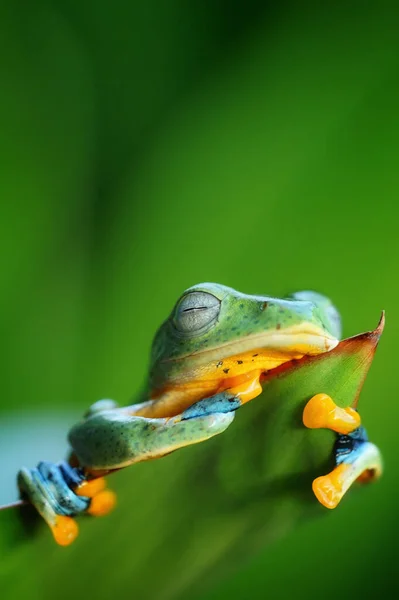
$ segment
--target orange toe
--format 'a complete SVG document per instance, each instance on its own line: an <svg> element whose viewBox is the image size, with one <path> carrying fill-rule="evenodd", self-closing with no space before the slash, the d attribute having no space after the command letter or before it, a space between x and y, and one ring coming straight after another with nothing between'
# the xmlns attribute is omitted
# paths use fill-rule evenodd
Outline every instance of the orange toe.
<svg viewBox="0 0 399 600"><path fill-rule="evenodd" d="M330 473L327 475L319 477L313 481L312 489L316 497L321 504L327 508L334 509L340 502L345 492L344 485L345 474L348 469L348 465L341 464Z"/></svg>
<svg viewBox="0 0 399 600"><path fill-rule="evenodd" d="M62 546L67 546L71 544L76 538L79 532L78 526L76 522L73 518L65 516L58 515L56 518L55 523L51 528L54 538L57 543Z"/></svg>
<svg viewBox="0 0 399 600"><path fill-rule="evenodd" d="M106 482L104 478L100 477L95 479L83 481L75 490L75 494L79 496L83 496L87 497L92 498L98 494L103 491L106 486Z"/></svg>
<svg viewBox="0 0 399 600"><path fill-rule="evenodd" d="M112 511L116 504L116 495L113 491L109 490L104 490L99 493L91 499L90 505L87 511L87 513L93 516L103 516L107 514Z"/></svg>
<svg viewBox="0 0 399 600"><path fill-rule="evenodd" d="M332 399L326 394L317 394L311 398L305 407L303 414L303 422L306 427L311 429L322 428L329 429L341 434L347 434L352 432L360 426L361 422L359 414L353 408L342 408L336 405Z"/></svg>
<svg viewBox="0 0 399 600"><path fill-rule="evenodd" d="M263 390L259 380L261 373L259 369L244 376L243 375L232 378L228 380L229 383L228 390L231 394L239 399L242 404L245 404L261 394Z"/></svg>

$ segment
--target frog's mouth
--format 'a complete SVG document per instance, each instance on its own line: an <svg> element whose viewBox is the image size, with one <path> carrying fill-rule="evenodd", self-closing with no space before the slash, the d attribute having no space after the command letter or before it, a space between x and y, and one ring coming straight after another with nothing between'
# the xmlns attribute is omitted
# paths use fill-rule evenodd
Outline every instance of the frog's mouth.
<svg viewBox="0 0 399 600"><path fill-rule="evenodd" d="M208 365L213 362L222 360L229 357L234 357L254 351L260 351L265 358L269 355L274 363L277 356L281 358L279 364L295 358L300 358L305 355L317 355L334 349L340 341L317 325L306 322L289 327L261 332L243 337L239 339L220 344L214 348L209 348L179 357L176 361L182 362L189 359L191 366L199 367L203 365Z"/></svg>

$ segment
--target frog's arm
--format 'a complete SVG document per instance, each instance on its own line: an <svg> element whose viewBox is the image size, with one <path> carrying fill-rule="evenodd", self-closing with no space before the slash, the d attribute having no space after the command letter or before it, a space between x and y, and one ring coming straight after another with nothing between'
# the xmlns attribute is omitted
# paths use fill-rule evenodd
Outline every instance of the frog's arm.
<svg viewBox="0 0 399 600"><path fill-rule="evenodd" d="M72 428L68 436L72 448L78 460L79 465L90 472L115 470L145 460L157 458L183 447L204 441L224 431L230 424L234 417L233 411L241 404L228 394L222 393L208 399L209 410L191 407L180 415L169 418L148 418L129 414L129 407L98 411L96 404L91 410L90 416Z"/></svg>
<svg viewBox="0 0 399 600"><path fill-rule="evenodd" d="M71 429L68 437L79 467L74 467L65 462L57 464L42 462L34 469L21 469L18 474L18 484L23 497L28 498L50 527L56 541L61 545L70 545L78 535L78 525L72 517L84 512L98 517L112 510L115 503L115 495L105 488L105 480L100 475L140 461L161 457L179 448L204 441L224 431L234 419L234 410L240 406L240 402L228 393L221 393L212 398L207 399L175 417L152 419L133 415L125 408L116 408L112 400L101 401L92 406L84 420Z"/></svg>

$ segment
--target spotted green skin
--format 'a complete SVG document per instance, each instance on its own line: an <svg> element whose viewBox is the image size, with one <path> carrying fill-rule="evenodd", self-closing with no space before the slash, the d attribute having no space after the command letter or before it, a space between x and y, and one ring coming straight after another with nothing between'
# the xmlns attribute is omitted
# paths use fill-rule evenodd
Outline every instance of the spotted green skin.
<svg viewBox="0 0 399 600"><path fill-rule="evenodd" d="M86 421L72 428L69 434L69 440L78 457L81 466L96 470L110 470L162 456L179 448L206 440L222 432L230 425L234 418L233 412L202 415L197 418L184 420L176 419L153 419L121 414L119 409L97 413Z"/></svg>
<svg viewBox="0 0 399 600"><path fill-rule="evenodd" d="M306 322L313 324L337 338L340 334L340 323L335 309L328 299L314 292L301 292L286 299L246 295L220 284L200 284L189 289L181 296L170 316L159 329L155 337L152 350L149 386L163 385L169 381L178 381L192 362L192 355L200 350L217 349L222 344L271 329L281 329ZM133 415L135 406L118 409L113 401L103 400L93 405L85 419L72 428L69 434L70 444L82 467L92 470L108 470L117 469L141 461L162 456L179 448L206 440L224 431L233 421L235 409L240 405L227 394L221 393L197 403L200 408L191 407L181 415L171 419L159 418L149 418ZM174 326L180 300L193 291L207 292L221 300L220 311L216 322L205 332L198 335L184 336Z"/></svg>

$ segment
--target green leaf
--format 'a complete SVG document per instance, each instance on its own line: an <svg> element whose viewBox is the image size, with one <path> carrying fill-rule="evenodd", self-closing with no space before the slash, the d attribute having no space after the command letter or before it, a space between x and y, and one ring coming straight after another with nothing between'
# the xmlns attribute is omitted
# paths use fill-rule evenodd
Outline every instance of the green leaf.
<svg viewBox="0 0 399 600"><path fill-rule="evenodd" d="M17 597L16 590L37 589L38 582L45 580L52 597L70 598L81 584L82 572L77 566L83 564L83 576L91 580L91 593L97 598L121 595L128 588L132 597L165 598L187 597L188 592L197 591L223 576L264 545L290 531L304 518L329 513L317 501L311 491L312 479L330 470L334 433L327 431L306 430L301 421L303 407L313 394L326 392L341 406L355 405L384 326L383 317L376 330L343 341L330 353L289 363L265 378L262 395L238 411L232 426L223 434L205 443L179 451L161 460L136 465L114 475L110 482L119 492L119 506L113 514L103 519L80 518L81 535L70 548L56 548L50 533L42 522L34 532L25 532L19 518L27 509L3 511L0 516L3 545L1 567L3 585L14 591L6 598ZM25 563L31 564L27 576L22 581L18 574ZM107 579L96 577L97 569L107 565ZM339 507L333 517L339 519ZM355 491L349 493L355 499Z"/></svg>

